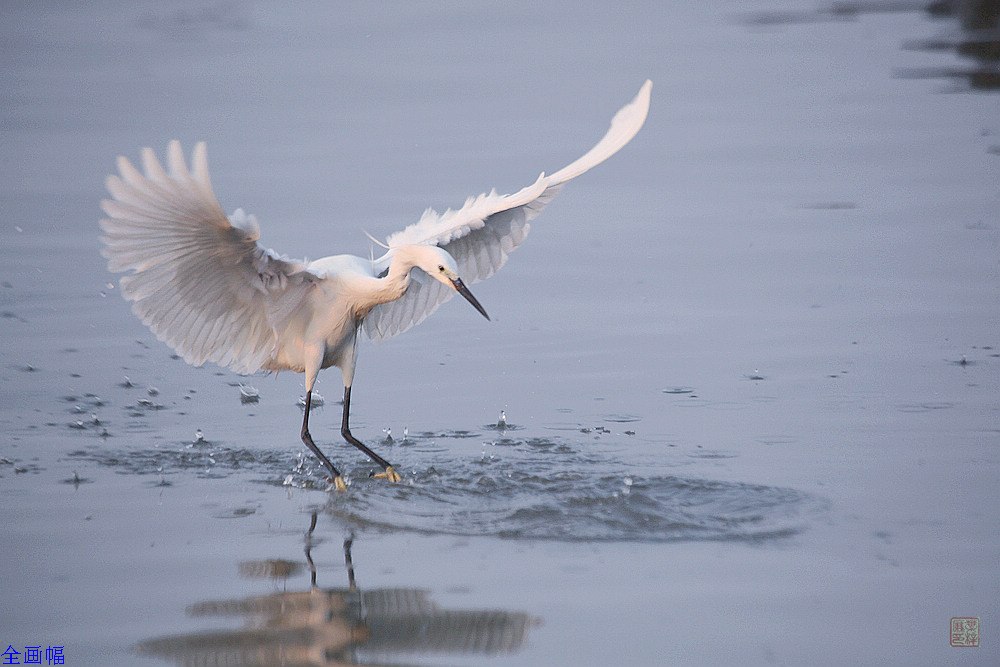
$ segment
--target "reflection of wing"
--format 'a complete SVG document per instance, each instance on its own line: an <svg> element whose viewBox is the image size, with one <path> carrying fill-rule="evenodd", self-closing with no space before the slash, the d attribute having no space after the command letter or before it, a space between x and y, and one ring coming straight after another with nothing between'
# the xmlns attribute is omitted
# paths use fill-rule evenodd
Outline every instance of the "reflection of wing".
<svg viewBox="0 0 1000 667"><path fill-rule="evenodd" d="M274 324L288 316L313 279L299 262L282 258L256 244L260 232L255 218L237 210L231 220L225 216L211 188L204 142L196 145L192 158L193 173L189 173L178 141L169 143L167 174L150 148L143 149L144 176L124 156L117 161L121 177L110 175L106 183L112 198L101 202L108 217L102 220L104 250L111 272L134 271L120 280L124 297L134 302L133 310L151 330L190 363L197 365L210 361L245 374L257 370L270 358L275 341Z"/></svg>
<svg viewBox="0 0 1000 667"><path fill-rule="evenodd" d="M499 195L494 192L469 199L461 209L438 214L432 210L425 212L420 221L387 238L389 247L411 244L440 245L456 259L461 277L469 284L491 277L505 262L508 256L525 238L530 228L529 223L559 191L564 183L594 167L618 151L631 140L642 126L647 114L652 83L647 81L633 100L615 114L607 134L588 153L561 170L549 176L541 175L535 183L512 195ZM401 299L374 307L365 320L365 328L371 338L378 340L401 333L423 320L455 293L437 280L414 281ZM387 266L391 251L380 262Z"/></svg>
<svg viewBox="0 0 1000 667"><path fill-rule="evenodd" d="M275 665L304 665L377 664L399 664L395 658L401 655L496 655L511 654L521 649L537 619L525 613L496 610L443 610L430 599L425 591L393 588L368 591L314 588L307 591L279 593L242 600L201 602L188 608L190 616L222 615L244 617L247 628L162 637L142 641L136 648L141 653L175 660L179 664Z"/></svg>
<svg viewBox="0 0 1000 667"><path fill-rule="evenodd" d="M367 642L358 648L358 652L389 661L394 654L468 654L499 655L515 653L523 646L536 619L524 613L501 611L438 610L419 614L405 614L394 616L368 616L365 624L370 634Z"/></svg>

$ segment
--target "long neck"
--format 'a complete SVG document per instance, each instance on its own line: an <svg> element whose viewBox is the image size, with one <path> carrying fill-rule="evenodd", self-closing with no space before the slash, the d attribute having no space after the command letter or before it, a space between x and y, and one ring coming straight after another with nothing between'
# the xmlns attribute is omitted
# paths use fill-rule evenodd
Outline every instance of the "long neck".
<svg viewBox="0 0 1000 667"><path fill-rule="evenodd" d="M405 246L394 249L387 273L384 277L375 279L376 285L373 295L378 303L387 303L402 297L409 285L411 269L415 267L416 263L412 253Z"/></svg>

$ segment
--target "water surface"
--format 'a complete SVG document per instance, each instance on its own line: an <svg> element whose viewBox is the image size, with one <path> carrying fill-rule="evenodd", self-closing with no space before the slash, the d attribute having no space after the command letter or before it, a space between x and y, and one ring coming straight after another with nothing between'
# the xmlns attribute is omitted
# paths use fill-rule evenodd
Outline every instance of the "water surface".
<svg viewBox="0 0 1000 667"><path fill-rule="evenodd" d="M9 7L2 26L0 236L0 494L3 597L0 639L14 648L64 646L67 665L153 665L208 659L287 664L816 664L996 664L1000 420L998 106L988 43L970 15L941 16L901 3L841 6L791 0L753 5L721 2L678 6L535 3L362 6L156 3ZM216 367L190 368L150 334L130 312L98 253L97 205L117 154L137 158L141 147L207 140L215 190L227 211L241 206L260 217L264 244L296 257L371 250L364 230L380 238L417 219L426 205L444 209L491 188L511 192L579 156L647 77L655 81L648 123L629 147L563 190L500 274L474 289L494 322L455 301L397 340L361 347L351 427L404 473L397 486L369 478L372 466L340 440L339 373L320 375L325 404L310 417L314 437L351 478L347 494L335 494L299 442L301 376L240 378ZM982 647L949 647L949 620L980 617Z"/></svg>

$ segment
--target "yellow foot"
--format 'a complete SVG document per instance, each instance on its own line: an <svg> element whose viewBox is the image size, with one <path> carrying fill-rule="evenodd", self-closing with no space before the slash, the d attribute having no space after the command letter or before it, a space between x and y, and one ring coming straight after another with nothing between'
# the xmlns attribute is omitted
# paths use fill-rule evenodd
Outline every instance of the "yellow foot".
<svg viewBox="0 0 1000 667"><path fill-rule="evenodd" d="M346 491L347 487L343 477L339 475L334 478L333 483L337 491Z"/></svg>
<svg viewBox="0 0 1000 667"><path fill-rule="evenodd" d="M382 479L386 479L392 482L400 482L402 477L396 472L392 466L388 466L384 472L375 474L374 478Z"/></svg>

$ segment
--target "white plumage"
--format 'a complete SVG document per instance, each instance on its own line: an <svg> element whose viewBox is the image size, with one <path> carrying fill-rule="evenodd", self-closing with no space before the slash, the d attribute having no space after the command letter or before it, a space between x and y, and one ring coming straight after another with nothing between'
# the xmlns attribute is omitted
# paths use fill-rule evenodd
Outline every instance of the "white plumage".
<svg viewBox="0 0 1000 667"><path fill-rule="evenodd" d="M386 254L373 261L346 255L326 257L310 263L289 259L258 245L260 231L256 218L239 210L227 218L210 185L205 143L195 145L190 172L178 141L169 142L165 171L150 148L142 150L143 174L124 157L118 159L119 176L109 175L106 184L112 199L102 200L103 253L112 272L132 272L121 279L122 292L144 324L192 365L213 362L244 374L263 369L305 372L307 404L319 369L335 365L342 369L345 392L342 434L386 469L385 478L400 479L390 465L351 436L348 425L350 389L354 377L356 334L361 325L375 341L398 334L422 321L458 291L486 316L461 279L473 284L494 274L529 233L530 223L567 182L608 158L629 142L645 122L652 83L647 80L634 100L615 114L608 132L590 152L550 176L542 175L531 185L511 195L486 194L467 200L463 207L440 214L428 209L418 222L388 237ZM307 408L301 437L330 470L339 489L343 484L340 474L309 437Z"/></svg>

